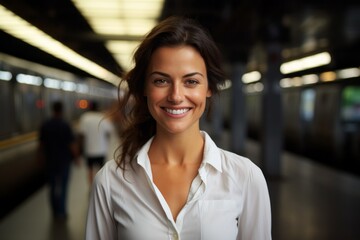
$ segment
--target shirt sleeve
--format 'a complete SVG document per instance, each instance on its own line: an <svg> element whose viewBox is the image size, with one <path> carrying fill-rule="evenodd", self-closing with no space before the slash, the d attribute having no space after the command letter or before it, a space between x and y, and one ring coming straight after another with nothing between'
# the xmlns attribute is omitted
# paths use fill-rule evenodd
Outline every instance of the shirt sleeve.
<svg viewBox="0 0 360 240"><path fill-rule="evenodd" d="M256 166L252 166L250 170L249 176L247 181L245 184L244 197L244 201L243 210L241 216L238 221L238 235L237 240L271 240L271 210L269 194L266 181L261 170Z"/></svg>
<svg viewBox="0 0 360 240"><path fill-rule="evenodd" d="M117 239L116 234L116 226L113 217L109 191L109 185L107 176L105 169L101 169L97 174L95 178L91 195L88 211L86 225L86 240L108 240Z"/></svg>

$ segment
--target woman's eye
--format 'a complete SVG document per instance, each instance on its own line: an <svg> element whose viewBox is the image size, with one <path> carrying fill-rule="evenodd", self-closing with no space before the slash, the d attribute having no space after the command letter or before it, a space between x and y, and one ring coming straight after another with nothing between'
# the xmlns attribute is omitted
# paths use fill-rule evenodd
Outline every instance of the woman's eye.
<svg viewBox="0 0 360 240"><path fill-rule="evenodd" d="M156 85L157 85L161 86L159 85L164 85L168 82L167 81L166 79L156 79L152 82Z"/></svg>
<svg viewBox="0 0 360 240"><path fill-rule="evenodd" d="M200 83L196 80L190 79L186 81L186 84L189 85L196 85Z"/></svg>

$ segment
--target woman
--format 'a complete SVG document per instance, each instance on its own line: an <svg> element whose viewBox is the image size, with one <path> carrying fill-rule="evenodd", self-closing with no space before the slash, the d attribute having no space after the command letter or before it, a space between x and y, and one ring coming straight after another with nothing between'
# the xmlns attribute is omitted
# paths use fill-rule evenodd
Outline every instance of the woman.
<svg viewBox="0 0 360 240"><path fill-rule="evenodd" d="M164 239L201 240L271 239L271 221L270 204L267 186L261 170L248 159L218 148L206 132L200 131L199 121L206 107L207 100L218 92L218 85L224 81L224 76L220 66L220 54L212 39L204 29L192 20L178 17L170 17L157 25L145 38L134 55L135 66L124 78L128 85L129 91L122 107L128 120L128 124L122 135L121 155L118 160L108 162L96 176L89 208L86 231L86 239L109 239L160 240Z"/></svg>

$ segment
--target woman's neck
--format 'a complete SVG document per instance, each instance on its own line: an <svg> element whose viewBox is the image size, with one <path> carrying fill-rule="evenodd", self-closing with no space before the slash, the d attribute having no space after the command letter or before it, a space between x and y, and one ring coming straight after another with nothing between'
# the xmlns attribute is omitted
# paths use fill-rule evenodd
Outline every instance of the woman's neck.
<svg viewBox="0 0 360 240"><path fill-rule="evenodd" d="M177 164L177 165L198 163L202 158L204 143L204 139L200 131L193 131L189 132L177 134L171 134L158 132L155 136L149 151L149 156L152 163L165 164Z"/></svg>

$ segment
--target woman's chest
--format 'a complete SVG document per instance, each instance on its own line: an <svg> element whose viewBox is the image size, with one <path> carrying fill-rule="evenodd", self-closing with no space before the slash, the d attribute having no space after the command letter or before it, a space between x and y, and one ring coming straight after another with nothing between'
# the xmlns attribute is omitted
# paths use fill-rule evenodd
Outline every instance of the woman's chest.
<svg viewBox="0 0 360 240"><path fill-rule="evenodd" d="M153 181L156 187L159 191L169 207L173 217L175 220L181 210L185 205L189 198L189 194L191 187L193 181L197 175L198 166L178 168L174 168L154 166L153 169Z"/></svg>
<svg viewBox="0 0 360 240"><path fill-rule="evenodd" d="M113 203L114 211L114 219L117 226L119 239L134 239L153 240L171 239L194 240L198 239L209 240L215 239L232 240L236 239L237 233L237 220L241 214L241 207L238 201L233 198L228 194L224 194L222 199L218 199L220 194L217 191L200 194L198 198L191 201L187 201L181 208L175 220L173 219L166 201L161 200L162 197L160 192L153 192L148 185L148 190L143 189L139 191L130 192L122 196L121 201L114 199ZM133 186L132 190L136 189Z"/></svg>
<svg viewBox="0 0 360 240"><path fill-rule="evenodd" d="M181 211L175 223L163 216L166 214L149 211L135 214L136 211L125 211L115 215L115 219L118 233L118 239L139 240L137 239L148 240L178 239L185 240L235 240L238 233L237 221L238 217L235 203L230 201L215 200L217 201L200 201L192 205L186 205Z"/></svg>

